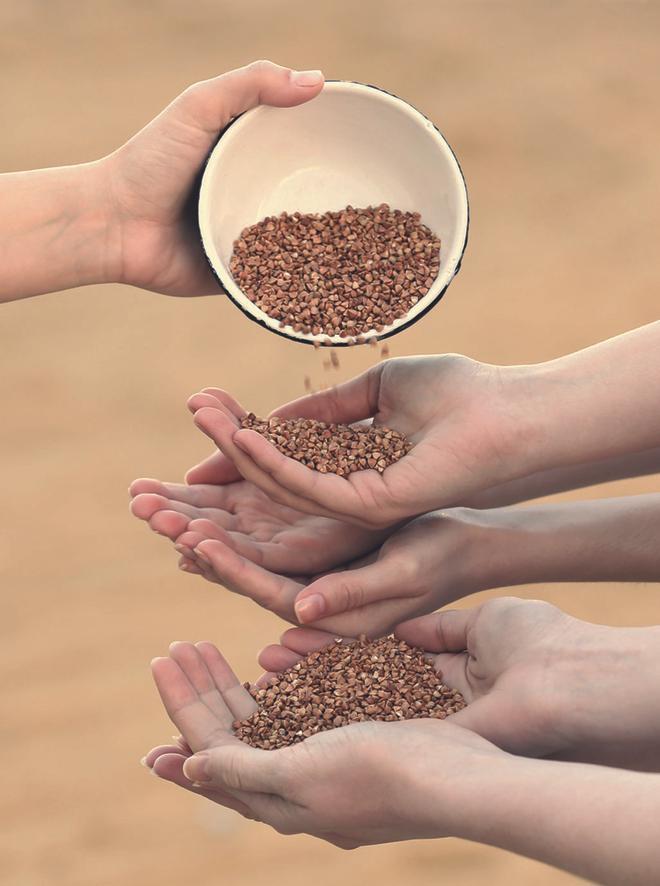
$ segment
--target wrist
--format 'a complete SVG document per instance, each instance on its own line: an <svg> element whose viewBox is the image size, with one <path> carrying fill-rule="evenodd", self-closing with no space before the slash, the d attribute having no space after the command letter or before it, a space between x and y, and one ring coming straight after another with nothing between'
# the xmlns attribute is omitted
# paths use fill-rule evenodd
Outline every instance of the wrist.
<svg viewBox="0 0 660 886"><path fill-rule="evenodd" d="M478 750L466 746L458 760L453 753L450 767L442 753L430 754L426 759L430 762L424 774L424 783L420 788L423 797L426 823L426 834L435 837L453 837L480 842L491 842L490 838L498 811L509 798L507 794L515 780L515 770L516 758L492 745Z"/></svg>
<svg viewBox="0 0 660 886"><path fill-rule="evenodd" d="M491 479L493 486L531 475L545 467L548 460L552 458L549 448L551 440L548 434L546 416L549 406L543 366L532 364L517 366L490 366L494 381L489 404L480 404L480 414L474 417L491 430L492 445L498 461L498 469Z"/></svg>
<svg viewBox="0 0 660 886"><path fill-rule="evenodd" d="M112 172L108 157L76 167L77 177L77 197L80 206L79 225L89 247L83 250L81 260L78 285L119 282L121 278L121 241L118 222L114 208L111 177Z"/></svg>
<svg viewBox="0 0 660 886"><path fill-rule="evenodd" d="M57 249L49 259L51 275L56 282L55 288L62 289L116 281L116 242L107 169L103 160L43 171L48 177L42 185L43 191L50 183L50 199L54 206L56 215L53 221L61 230L57 239Z"/></svg>
<svg viewBox="0 0 660 886"><path fill-rule="evenodd" d="M532 509L508 508L483 510L468 508L455 508L443 515L445 520L449 514L458 524L458 543L452 545L452 554L455 565L452 575L452 586L458 588L463 596L494 588L509 587L530 582L528 565L536 563L535 534L528 523L534 522L534 515L527 513Z"/></svg>
<svg viewBox="0 0 660 886"><path fill-rule="evenodd" d="M558 657L553 672L561 710L557 725L564 736L563 746L567 749L610 747L660 742L660 702L656 691L660 676L660 627L623 628L589 624L572 618L571 625L566 633L566 650ZM598 693L592 690L598 684Z"/></svg>

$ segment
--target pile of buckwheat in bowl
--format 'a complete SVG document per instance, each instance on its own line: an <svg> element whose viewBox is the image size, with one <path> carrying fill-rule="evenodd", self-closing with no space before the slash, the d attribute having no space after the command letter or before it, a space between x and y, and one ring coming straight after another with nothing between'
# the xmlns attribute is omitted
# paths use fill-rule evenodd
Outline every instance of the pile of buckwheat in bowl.
<svg viewBox="0 0 660 886"><path fill-rule="evenodd" d="M261 689L244 684L258 704L258 710L248 718L233 724L236 736L254 747L270 750L295 744L319 732L368 720L395 721L423 718L445 719L466 706L463 696L445 685L424 652L390 636L372 642L363 637L349 644L339 639L321 651L311 653L291 668L275 677L267 687Z"/></svg>
<svg viewBox="0 0 660 886"><path fill-rule="evenodd" d="M319 214L285 213L270 217L244 229L234 244L230 265L232 276L247 298L282 326L291 326L295 332L353 337L380 331L405 315L429 290L438 274L440 263L440 240L421 220L419 213L404 212L382 204L376 207L352 208Z"/></svg>
<svg viewBox="0 0 660 886"><path fill-rule="evenodd" d="M378 425L349 425L323 422L314 419L300 418L287 419L276 417L261 419L248 412L241 420L241 427L257 431L285 455L320 473L333 473L343 477L360 470L374 469L380 473L411 451L413 445L398 431Z"/></svg>

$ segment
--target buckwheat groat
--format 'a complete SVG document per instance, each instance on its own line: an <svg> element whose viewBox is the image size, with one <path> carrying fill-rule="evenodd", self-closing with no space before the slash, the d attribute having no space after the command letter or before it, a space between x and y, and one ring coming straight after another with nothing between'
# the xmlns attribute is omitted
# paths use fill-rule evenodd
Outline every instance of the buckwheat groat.
<svg viewBox="0 0 660 886"><path fill-rule="evenodd" d="M404 315L427 293L438 273L440 258L440 241L420 219L419 213L405 212L383 205L359 209L349 206L341 211L319 214L283 213L277 217L269 217L243 230L235 245L229 267L237 283L248 298L271 317L304 333L355 336L383 328Z"/></svg>
<svg viewBox="0 0 660 886"><path fill-rule="evenodd" d="M422 651L390 636L371 642L363 636L349 645L338 639L330 646L311 653L291 668L278 675L268 687L260 689L246 685L259 706L257 711L245 720L235 723L235 735L250 745L269 750L294 744L319 732L364 721L397 721L421 718L443 719L465 707L463 696L443 683L433 664Z"/></svg>
<svg viewBox="0 0 660 886"><path fill-rule="evenodd" d="M381 426L354 426L322 422L311 419L283 419L276 417L260 420L252 413L248 413L241 421L241 427L257 431L286 455L321 473L332 473L345 476L356 471L372 469L382 473L387 467L400 459L412 449L412 445L400 432Z"/></svg>

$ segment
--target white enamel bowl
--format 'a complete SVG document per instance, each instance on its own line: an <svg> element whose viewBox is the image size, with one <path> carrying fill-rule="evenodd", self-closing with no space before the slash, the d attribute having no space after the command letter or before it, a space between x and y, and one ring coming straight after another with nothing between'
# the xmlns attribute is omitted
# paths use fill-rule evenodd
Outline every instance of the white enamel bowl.
<svg viewBox="0 0 660 886"><path fill-rule="evenodd" d="M461 169L448 143L430 120L406 102L376 87L345 81L328 81L318 98L290 110L260 106L238 117L223 132L209 158L202 179L199 202L199 226L205 254L222 289L245 314L271 331L310 344L317 340L339 346L354 343L347 337L305 334L281 325L247 299L228 270L233 244L245 227L282 212L320 213L349 206L362 207L387 203L394 209L421 212L422 220L442 240L439 272L428 293L405 315L374 336L380 339L396 334L424 315L440 299L459 268L467 241L469 217L467 190Z"/></svg>

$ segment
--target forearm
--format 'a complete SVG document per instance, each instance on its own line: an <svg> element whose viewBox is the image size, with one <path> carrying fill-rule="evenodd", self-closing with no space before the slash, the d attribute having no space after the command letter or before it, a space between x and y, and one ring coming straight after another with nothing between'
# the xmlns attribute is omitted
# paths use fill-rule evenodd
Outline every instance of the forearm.
<svg viewBox="0 0 660 886"><path fill-rule="evenodd" d="M660 473L660 446L639 452L627 453L621 456L542 471L484 490L461 504L475 508L496 508L574 489L578 489L617 480Z"/></svg>
<svg viewBox="0 0 660 886"><path fill-rule="evenodd" d="M626 886L655 883L660 865L660 843L658 839L658 821L660 817L660 776L604 768L596 766L503 756L499 761L489 761L488 768L461 772L460 800L456 808L456 836L495 846L548 863L609 886ZM446 815L446 811L438 809L438 819Z"/></svg>
<svg viewBox="0 0 660 886"><path fill-rule="evenodd" d="M617 457L660 446L660 410L656 407L660 384L660 322L656 322L567 356L514 373L517 380L518 400L525 408L511 429L511 455L516 451L519 468L525 468L508 479L555 468Z"/></svg>
<svg viewBox="0 0 660 886"><path fill-rule="evenodd" d="M113 280L112 256L113 252L112 235L108 221L107 196L104 192L102 162L0 175L0 301L8 301L98 282Z"/></svg>
<svg viewBox="0 0 660 886"><path fill-rule="evenodd" d="M644 495L570 503L501 508L484 511L467 511L473 526L471 543L479 573L475 582L480 589L546 582L579 581L660 581L660 494Z"/></svg>

